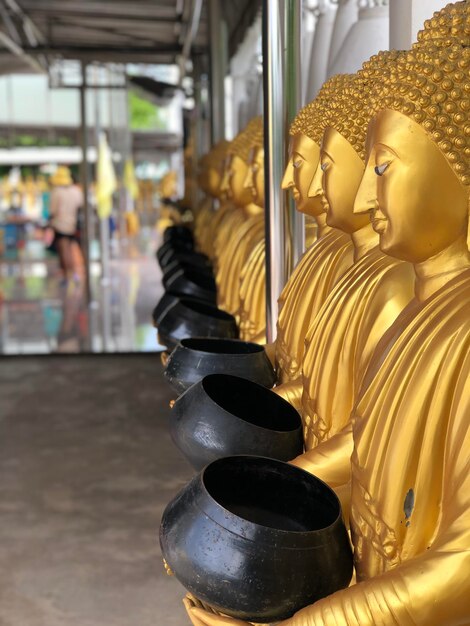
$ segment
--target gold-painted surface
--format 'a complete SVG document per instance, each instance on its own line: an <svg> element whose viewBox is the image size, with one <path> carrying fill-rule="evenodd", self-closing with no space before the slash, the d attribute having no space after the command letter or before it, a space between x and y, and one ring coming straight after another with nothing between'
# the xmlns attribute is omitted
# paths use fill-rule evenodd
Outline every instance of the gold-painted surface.
<svg viewBox="0 0 470 626"><path fill-rule="evenodd" d="M241 172L244 172L243 183L243 198L250 196L250 204L245 204L243 208L244 219L242 223L231 223L229 227L224 225L224 232L219 235L216 242L217 252L217 262L216 281L218 288L218 306L235 316L238 323L240 318L240 283L245 265L248 261L253 250L264 238L264 211L262 207L264 200L264 176L263 172L264 152L262 147L252 143L248 155L248 163L243 162L240 157L234 156L231 161L230 166L233 170L237 169L237 177L230 175L230 181L231 193L234 198L242 198L242 192L239 186L242 180ZM265 315L259 307L251 313L256 325L260 326ZM253 132L252 141L262 141L262 134ZM255 128L259 131L261 127L259 123Z"/></svg>
<svg viewBox="0 0 470 626"><path fill-rule="evenodd" d="M300 378L305 338L309 327L334 286L353 262L351 239L343 233L327 226L325 222L325 210L319 193L309 198L309 188L320 159L320 146L301 131L310 128L310 117L304 113L312 114L313 102L299 112L291 128L290 157L283 179L283 188L292 190L297 209L314 219L318 228L316 241L305 253L287 282L279 299L279 311L275 349L275 365L280 383L286 383ZM290 393L289 397L295 404L297 395Z"/></svg>
<svg viewBox="0 0 470 626"><path fill-rule="evenodd" d="M469 181L466 173L470 164L468 132L470 50L467 45L427 57L425 52L416 53L416 64L408 59L396 74L383 81L383 100L389 108L378 115L373 128L372 166L377 169L376 194L370 207L372 222L384 249L413 263L416 275L416 297L401 313L377 345L349 425L354 441L351 478L351 526L359 583L299 611L281 626L373 626L378 624L408 626L470 626L470 431L468 418L470 414L470 257L466 243L469 220ZM198 609L199 624L242 626L242 622L212 616ZM317 450L334 442L331 438ZM372 171L369 163L364 179Z"/></svg>

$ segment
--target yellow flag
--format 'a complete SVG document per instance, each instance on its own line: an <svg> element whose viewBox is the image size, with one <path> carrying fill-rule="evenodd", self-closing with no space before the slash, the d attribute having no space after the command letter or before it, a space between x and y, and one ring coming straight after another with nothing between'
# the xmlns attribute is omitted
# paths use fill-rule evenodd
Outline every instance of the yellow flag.
<svg viewBox="0 0 470 626"><path fill-rule="evenodd" d="M128 158L125 163L124 169L123 178L124 185L128 191L130 195L134 200L138 198L139 194L139 189L135 173L133 161L131 158Z"/></svg>
<svg viewBox="0 0 470 626"><path fill-rule="evenodd" d="M97 208L98 216L102 219L108 218L112 210L112 198L113 194L116 189L116 178L112 161L111 151L107 142L106 136L103 131L100 135L98 154L96 194Z"/></svg>

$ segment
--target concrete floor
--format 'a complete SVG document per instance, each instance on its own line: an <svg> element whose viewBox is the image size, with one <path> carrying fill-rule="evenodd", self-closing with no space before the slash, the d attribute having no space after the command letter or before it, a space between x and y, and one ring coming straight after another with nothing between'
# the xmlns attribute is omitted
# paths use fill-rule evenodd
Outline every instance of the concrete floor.
<svg viewBox="0 0 470 626"><path fill-rule="evenodd" d="M180 603L184 592L177 581L164 573L158 543L158 526L164 506L194 473L172 444L165 423L169 413L168 402L174 395L163 380L159 354L129 356L65 356L2 358L0 364L0 626L187 626L189 622Z"/></svg>

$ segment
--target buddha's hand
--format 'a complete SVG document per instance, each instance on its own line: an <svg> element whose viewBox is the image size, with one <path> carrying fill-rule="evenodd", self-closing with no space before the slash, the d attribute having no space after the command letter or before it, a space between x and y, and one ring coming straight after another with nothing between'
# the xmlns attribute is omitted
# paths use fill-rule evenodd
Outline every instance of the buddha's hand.
<svg viewBox="0 0 470 626"><path fill-rule="evenodd" d="M218 614L212 609L190 594L187 594L183 601L183 603L193 626L251 626L253 624L236 619Z"/></svg>
<svg viewBox="0 0 470 626"><path fill-rule="evenodd" d="M301 407L302 395L303 389L302 378L297 380L288 382L280 385L274 388L273 391L278 395L290 403L295 409L299 411Z"/></svg>

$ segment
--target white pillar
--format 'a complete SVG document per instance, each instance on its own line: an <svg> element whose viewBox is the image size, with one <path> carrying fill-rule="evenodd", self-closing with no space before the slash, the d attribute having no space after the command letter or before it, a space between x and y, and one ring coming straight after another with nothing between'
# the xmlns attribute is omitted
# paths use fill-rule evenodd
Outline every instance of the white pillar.
<svg viewBox="0 0 470 626"><path fill-rule="evenodd" d="M390 49L409 49L416 40L418 31L422 29L425 20L431 18L434 12L439 10L448 4L448 0L391 0L390 5Z"/></svg>
<svg viewBox="0 0 470 626"><path fill-rule="evenodd" d="M327 78L328 60L330 44L333 31L337 6L330 0L319 0L318 17L312 47L310 65L310 72L306 97L307 102L313 100L317 95L319 90Z"/></svg>
<svg viewBox="0 0 470 626"><path fill-rule="evenodd" d="M358 14L359 8L357 0L339 0L335 20L329 51L328 66L328 75L331 76L330 70L338 54L349 31L353 25L358 19Z"/></svg>
<svg viewBox="0 0 470 626"><path fill-rule="evenodd" d="M330 67L330 74L347 73L354 73L358 71L364 62L379 51L389 49L389 13L388 0L359 0L359 7L364 6L359 11L357 20L350 29L334 61Z"/></svg>

